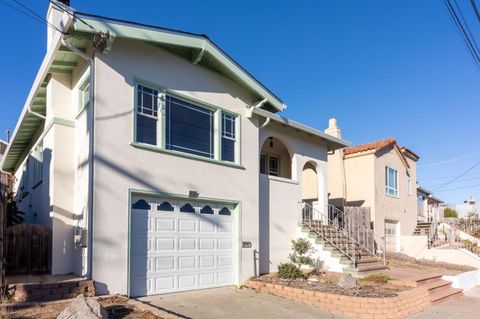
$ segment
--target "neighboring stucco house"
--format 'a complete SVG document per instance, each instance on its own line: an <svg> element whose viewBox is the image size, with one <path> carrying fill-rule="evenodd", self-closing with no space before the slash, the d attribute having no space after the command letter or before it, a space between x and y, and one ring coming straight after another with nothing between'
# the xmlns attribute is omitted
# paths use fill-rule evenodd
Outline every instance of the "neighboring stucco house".
<svg viewBox="0 0 480 319"><path fill-rule="evenodd" d="M344 140L276 115L287 107L283 102L204 35L195 34L76 12L60 3L50 4L47 20L69 36L48 28L47 52L33 84L1 165L2 169L14 173L17 179L16 190L25 193L21 209L26 212L28 222L41 224L53 229L52 274L73 273L95 279L99 293L116 293L140 295L240 284L250 276L274 270L289 254L292 240L298 235L302 200L308 200L322 209L327 207L327 154L348 145Z"/></svg>
<svg viewBox="0 0 480 319"><path fill-rule="evenodd" d="M416 163L419 158L416 154L404 147L399 146L394 138L387 139L346 148L329 154L328 161L328 178L329 200L331 204L339 207L348 206L355 206L370 207L372 227L379 238L385 236L387 251L401 251L401 236L411 236L417 224ZM330 119L329 127L325 132L341 139L341 132L335 119Z"/></svg>
<svg viewBox="0 0 480 319"><path fill-rule="evenodd" d="M438 198L434 196L432 192L424 188L425 187L417 186L418 207L418 211L417 220L424 222L432 222L436 223L440 221L442 216L441 215L440 205L444 202Z"/></svg>

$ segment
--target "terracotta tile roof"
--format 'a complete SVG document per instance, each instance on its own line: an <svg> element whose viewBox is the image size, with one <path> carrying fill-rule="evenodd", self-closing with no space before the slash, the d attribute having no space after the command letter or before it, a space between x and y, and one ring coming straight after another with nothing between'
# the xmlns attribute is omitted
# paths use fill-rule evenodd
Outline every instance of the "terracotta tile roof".
<svg viewBox="0 0 480 319"><path fill-rule="evenodd" d="M401 149L402 153L406 153L409 154L415 158L417 158L414 160L418 160L420 157L414 152L408 148L404 147L401 147Z"/></svg>
<svg viewBox="0 0 480 319"><path fill-rule="evenodd" d="M344 155L349 155L357 153L362 152L373 150L377 151L394 144L397 142L394 138L388 138L386 139L377 141L359 145L350 147L344 149Z"/></svg>

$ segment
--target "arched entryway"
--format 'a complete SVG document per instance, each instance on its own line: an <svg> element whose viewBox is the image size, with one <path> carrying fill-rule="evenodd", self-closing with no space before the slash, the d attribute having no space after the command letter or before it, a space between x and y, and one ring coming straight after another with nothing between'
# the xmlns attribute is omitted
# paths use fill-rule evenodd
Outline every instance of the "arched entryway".
<svg viewBox="0 0 480 319"><path fill-rule="evenodd" d="M318 201L318 178L316 164L312 162L307 162L304 166L302 172L301 186L302 194L302 200L310 203Z"/></svg>
<svg viewBox="0 0 480 319"><path fill-rule="evenodd" d="M292 177L292 163L291 156L287 148L283 142L279 139L274 137L268 137L264 142L262 146L260 158L260 173L263 174L291 179Z"/></svg>

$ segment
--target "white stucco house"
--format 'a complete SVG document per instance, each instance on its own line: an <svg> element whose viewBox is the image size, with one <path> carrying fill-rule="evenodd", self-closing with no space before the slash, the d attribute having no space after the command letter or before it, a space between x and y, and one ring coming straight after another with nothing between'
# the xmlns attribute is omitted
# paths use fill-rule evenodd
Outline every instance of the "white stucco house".
<svg viewBox="0 0 480 319"><path fill-rule="evenodd" d="M321 209L327 207L327 154L348 145L345 141L278 115L287 107L283 101L244 69L206 36L76 12L58 1L48 8L47 19L61 31L48 29L47 50L1 164L2 169L15 174L17 191L23 194L22 206L27 222L45 225L53 229L52 274L72 273L94 279L99 293L120 293L134 296L239 284L251 276L276 270L278 263L285 261L290 251L290 241L299 235L302 200L307 199Z"/></svg>

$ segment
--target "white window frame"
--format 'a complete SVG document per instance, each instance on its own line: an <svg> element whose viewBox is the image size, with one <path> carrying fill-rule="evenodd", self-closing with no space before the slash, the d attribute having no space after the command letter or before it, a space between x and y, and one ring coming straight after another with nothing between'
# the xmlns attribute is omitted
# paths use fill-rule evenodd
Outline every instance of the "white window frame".
<svg viewBox="0 0 480 319"><path fill-rule="evenodd" d="M78 111L81 112L81 111L89 106L91 97L90 96L90 77L87 77L82 83L79 88L79 100ZM88 100L86 100L86 95L88 98Z"/></svg>
<svg viewBox="0 0 480 319"><path fill-rule="evenodd" d="M399 179L398 170L388 166L385 166L385 194L389 196L395 197L399 197ZM390 175L390 171L393 171L395 177L394 186L391 186Z"/></svg>
<svg viewBox="0 0 480 319"><path fill-rule="evenodd" d="M225 163L226 165L241 166L241 118L240 114L226 110L218 106L209 104L173 91L161 87L146 81L135 79L134 92L133 141L132 145L145 146L143 148L200 160L204 160ZM167 96L190 103L200 108L204 108L213 112L213 156L212 158L180 151L167 149L166 144L166 101ZM156 117L146 114L141 114L140 116L149 116L157 120L157 138L156 145L154 145L137 141L137 116L139 116L138 106L138 100L139 96L138 91L138 86L143 86L158 91L158 110ZM221 157L222 153L221 147L223 138L222 125L223 118L222 114L224 114L235 117L235 138L235 147L234 162L228 161L223 161Z"/></svg>
<svg viewBox="0 0 480 319"><path fill-rule="evenodd" d="M265 172L263 173L260 171L261 174L263 174L271 176L281 177L281 158L279 155L270 153L261 153L260 156L260 160L262 160L262 156L266 157L265 158ZM272 171L272 168L270 164L270 159L273 158L277 159L277 164L278 170L276 171Z"/></svg>

